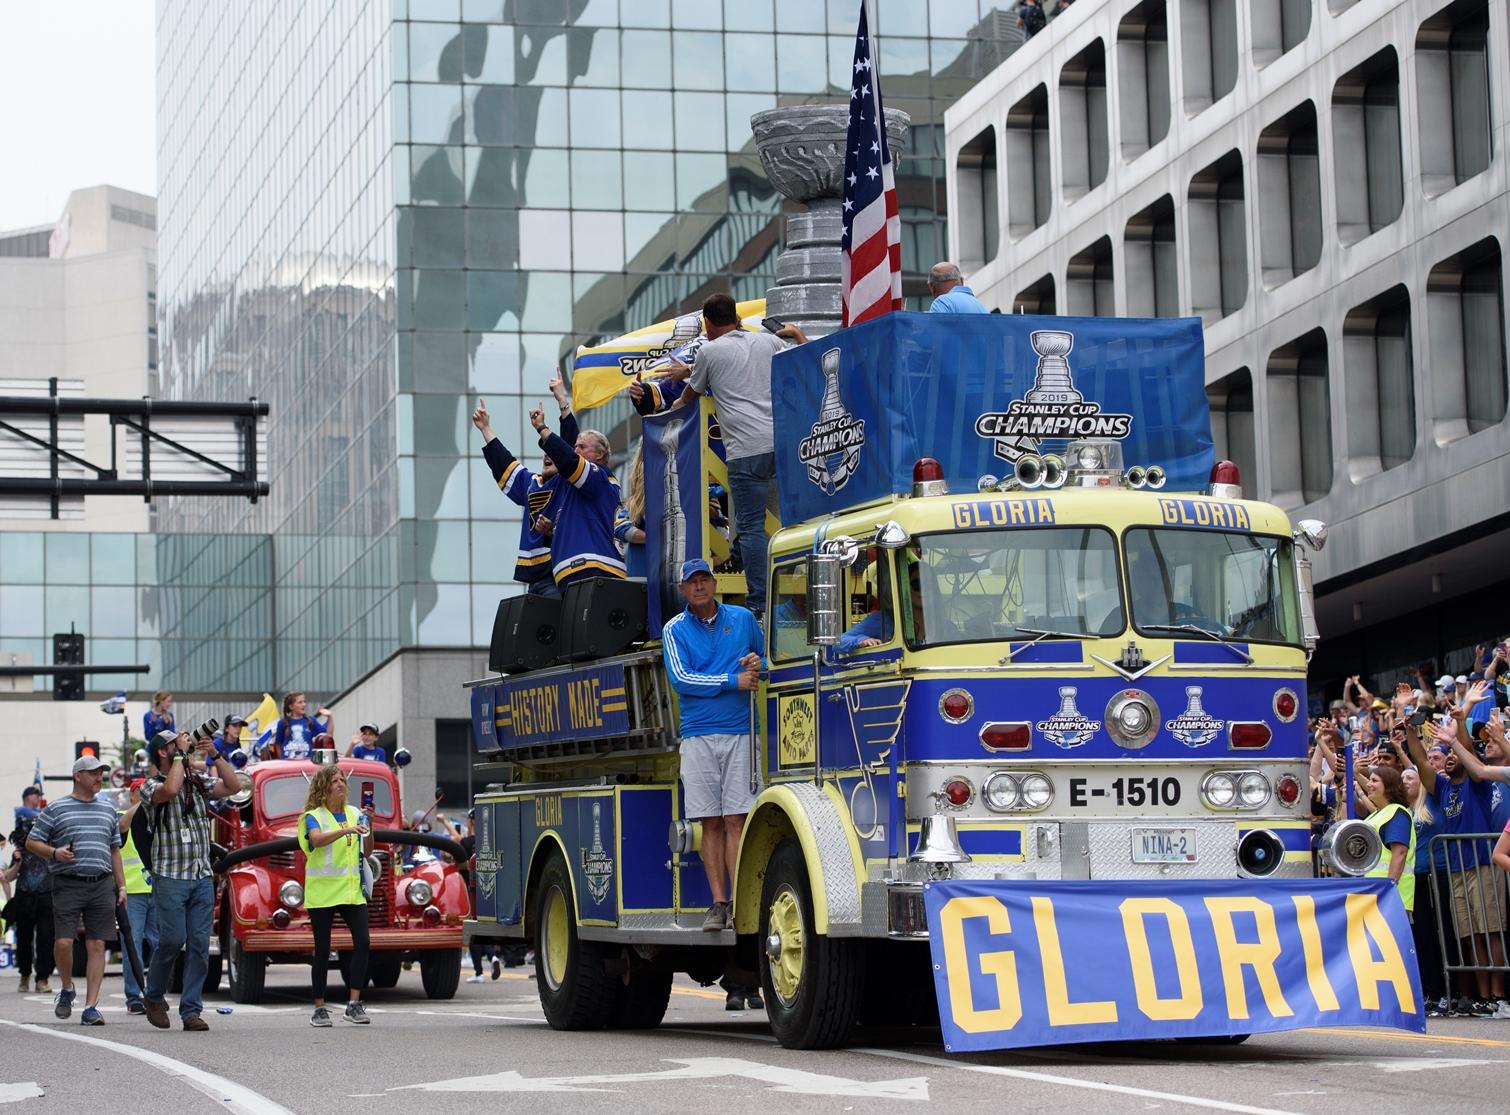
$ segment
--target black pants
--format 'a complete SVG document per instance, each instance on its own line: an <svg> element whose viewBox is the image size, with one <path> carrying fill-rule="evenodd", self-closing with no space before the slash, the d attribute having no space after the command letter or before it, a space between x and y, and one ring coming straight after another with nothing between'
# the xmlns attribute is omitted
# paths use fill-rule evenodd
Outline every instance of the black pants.
<svg viewBox="0 0 1510 1115"><path fill-rule="evenodd" d="M348 990L364 988L367 980L370 937L367 904L363 903L321 908L310 908L309 913L314 940L312 963L313 997L317 1000L324 1000L326 992L328 961L334 916L339 913L352 936L353 947L349 970Z"/></svg>
<svg viewBox="0 0 1510 1115"><path fill-rule="evenodd" d="M16 943L16 966L23 979L33 972L34 961L37 980L47 980L55 970L53 949L54 929L53 908L50 894L35 895L18 896L12 909Z"/></svg>
<svg viewBox="0 0 1510 1115"><path fill-rule="evenodd" d="M1423 996L1429 1005L1448 994L1444 982L1443 957L1435 913L1440 900L1429 871L1416 873L1415 906L1412 917L1412 932L1418 960ZM1450 901L1443 911L1443 933L1451 934L1451 910ZM1438 873L1445 883L1445 873Z"/></svg>

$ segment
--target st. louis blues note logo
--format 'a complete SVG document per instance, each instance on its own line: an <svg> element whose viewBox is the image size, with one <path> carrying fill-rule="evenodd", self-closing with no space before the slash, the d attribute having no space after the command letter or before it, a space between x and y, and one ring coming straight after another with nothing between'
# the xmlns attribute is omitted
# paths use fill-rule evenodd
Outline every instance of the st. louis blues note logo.
<svg viewBox="0 0 1510 1115"><path fill-rule="evenodd" d="M809 479L829 495L833 495L845 486L856 470L865 440L865 423L848 412L840 395L838 381L841 349L835 348L824 353L821 361L825 384L818 420L811 426L809 435L799 442L798 457L806 467Z"/></svg>
<svg viewBox="0 0 1510 1115"><path fill-rule="evenodd" d="M1080 391L1075 389L1067 356L1074 346L1074 333L1056 330L1039 330L1030 334L1030 342L1038 358L1034 387L1020 400L1012 401L1005 412L989 412L979 415L974 426L979 436L993 440L993 454L1013 464L1026 453L1036 453L1041 440L1065 440L1081 438L1123 439L1131 432L1131 415L1102 413L1099 404L1086 401Z"/></svg>
<svg viewBox="0 0 1510 1115"><path fill-rule="evenodd" d="M1187 696L1187 705L1183 713L1169 720L1165 727L1173 737L1190 748L1201 746L1214 740L1226 727L1226 721L1211 717L1202 706L1202 686L1188 686L1185 691Z"/></svg>
<svg viewBox="0 0 1510 1115"><path fill-rule="evenodd" d="M1089 741L1102 728L1102 722L1085 717L1078 709L1076 704L1077 688L1072 686L1059 687L1060 705L1056 712L1047 719L1037 722L1035 728L1040 735L1064 749L1077 747Z"/></svg>

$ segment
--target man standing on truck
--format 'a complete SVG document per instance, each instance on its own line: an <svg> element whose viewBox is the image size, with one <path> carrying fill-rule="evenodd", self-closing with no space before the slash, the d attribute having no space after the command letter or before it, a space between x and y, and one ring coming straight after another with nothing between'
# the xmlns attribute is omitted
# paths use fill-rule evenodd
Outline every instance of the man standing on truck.
<svg viewBox="0 0 1510 1115"><path fill-rule="evenodd" d="M732 884L744 820L754 801L750 728L750 693L756 689L762 664L763 637L753 614L745 607L721 603L715 596L717 584L706 559L696 558L682 562L679 587L688 607L662 627L663 649L668 677L679 698L680 730L680 777L684 787L686 816L702 823L700 851L713 899L702 928L714 932L730 927Z"/></svg>

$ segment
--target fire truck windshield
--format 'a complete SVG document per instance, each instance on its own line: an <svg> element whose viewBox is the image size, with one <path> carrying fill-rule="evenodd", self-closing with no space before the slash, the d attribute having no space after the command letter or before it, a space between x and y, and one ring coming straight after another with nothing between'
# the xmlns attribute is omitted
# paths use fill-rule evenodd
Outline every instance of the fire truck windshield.
<svg viewBox="0 0 1510 1115"><path fill-rule="evenodd" d="M1140 632L1167 638L1171 629L1194 628L1220 638L1297 645L1302 643L1291 542L1287 539L1236 532L1134 528L1126 533L1125 546L1134 625Z"/></svg>
<svg viewBox="0 0 1510 1115"><path fill-rule="evenodd" d="M268 779L262 786L262 813L264 817L274 818L303 813L308 789L308 782L301 774ZM348 801L355 806L359 806L363 786L370 781L374 790L374 813L380 817L393 815L394 807L390 784L381 778L365 778L353 775L348 781Z"/></svg>
<svg viewBox="0 0 1510 1115"><path fill-rule="evenodd" d="M902 554L903 582L910 589L903 602L903 631L909 647L954 643L1019 639L1030 633L1034 636L1100 637L1120 634L1125 626L1125 613L1118 572L1116 542L1110 531L1097 527L986 531L920 536Z"/></svg>

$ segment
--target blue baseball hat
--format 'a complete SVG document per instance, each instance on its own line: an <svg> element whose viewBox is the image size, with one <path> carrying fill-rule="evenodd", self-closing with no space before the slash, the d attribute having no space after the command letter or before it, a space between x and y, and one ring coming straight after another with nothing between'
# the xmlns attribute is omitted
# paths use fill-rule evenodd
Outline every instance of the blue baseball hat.
<svg viewBox="0 0 1510 1115"><path fill-rule="evenodd" d="M711 576L713 572L708 562L702 558L692 558L683 562L680 571L680 582L685 583L698 573L705 573Z"/></svg>

